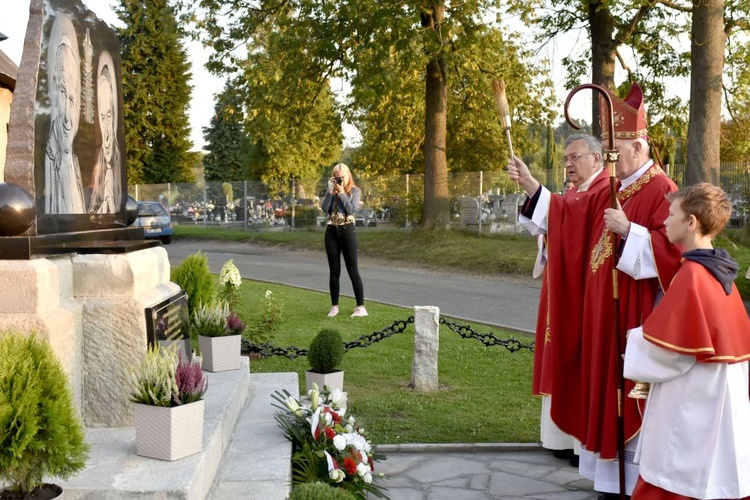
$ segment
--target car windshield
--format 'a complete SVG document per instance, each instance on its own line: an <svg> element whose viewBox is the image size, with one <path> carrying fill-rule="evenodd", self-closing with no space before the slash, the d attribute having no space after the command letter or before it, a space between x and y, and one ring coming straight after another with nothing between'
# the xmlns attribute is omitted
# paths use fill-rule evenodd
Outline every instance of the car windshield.
<svg viewBox="0 0 750 500"><path fill-rule="evenodd" d="M149 216L162 216L167 215L166 211L162 205L158 203L150 203L146 204L139 204L138 211L138 217Z"/></svg>

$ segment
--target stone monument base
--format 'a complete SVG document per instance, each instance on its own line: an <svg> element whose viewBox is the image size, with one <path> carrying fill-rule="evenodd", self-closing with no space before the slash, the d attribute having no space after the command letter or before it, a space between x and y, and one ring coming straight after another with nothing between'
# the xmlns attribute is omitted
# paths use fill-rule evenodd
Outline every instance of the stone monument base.
<svg viewBox="0 0 750 500"><path fill-rule="evenodd" d="M132 425L133 411L128 399L129 373L141 360L147 348L145 308L150 307L179 292L179 286L170 281L170 267L166 249L156 246L126 253L106 254L66 254L30 260L0 260L0 330L35 331L48 339L68 375L75 402L86 427L119 427Z"/></svg>

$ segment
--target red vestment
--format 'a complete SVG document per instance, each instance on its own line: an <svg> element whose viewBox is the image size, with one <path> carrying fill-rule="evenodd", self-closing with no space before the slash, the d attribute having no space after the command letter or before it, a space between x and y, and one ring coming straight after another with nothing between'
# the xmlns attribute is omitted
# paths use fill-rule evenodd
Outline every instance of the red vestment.
<svg viewBox="0 0 750 500"><path fill-rule="evenodd" d="M612 247L610 234L605 228L602 213L611 204L606 197L600 196L594 224L594 237L598 239L587 256L587 262L581 360L582 376L580 386L568 388L570 403L578 405L582 418L576 421L566 417L572 413L563 407L566 403L564 396L552 401L552 418L562 430L577 437L589 452L600 453L602 459L615 459L617 452L618 388L621 375L617 369L619 365L617 357L623 355L625 348L625 335L628 329L642 325L653 309L659 288L666 291L680 264L680 250L668 241L664 227L670 203L664 196L676 190L676 186L657 165L652 165L637 181L616 195L629 221L646 228L649 232L658 278L636 280L618 271L620 345L615 342L613 286L613 260L618 249ZM640 429L642 413L637 400L626 397L634 383L626 380L625 392L622 396L626 441L632 439Z"/></svg>
<svg viewBox="0 0 750 500"><path fill-rule="evenodd" d="M644 338L665 349L682 354L696 356L699 363L706 362L734 363L750 359L750 324L745 307L734 284L732 284L732 293L727 295L721 285L706 269L702 264L685 259L679 272L675 276L671 286L676 287L680 294L667 294L652 314L643 324Z"/></svg>
<svg viewBox="0 0 750 500"><path fill-rule="evenodd" d="M607 196L609 182L607 172L603 169L584 192L570 191L563 196L552 194L547 216L547 233L546 240L548 255L543 277L537 323L532 390L534 394L556 396L567 402L567 392L565 388L568 384L579 384L581 376L580 347L584 298L583 293L587 257L594 238L592 231L596 214L591 210L599 196ZM579 410L571 406L567 408L575 413L569 417L574 420L580 417Z"/></svg>

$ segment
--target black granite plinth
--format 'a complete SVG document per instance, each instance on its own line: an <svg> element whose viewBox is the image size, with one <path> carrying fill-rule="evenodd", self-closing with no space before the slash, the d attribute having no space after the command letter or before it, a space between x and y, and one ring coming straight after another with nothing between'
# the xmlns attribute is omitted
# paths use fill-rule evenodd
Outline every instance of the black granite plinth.
<svg viewBox="0 0 750 500"><path fill-rule="evenodd" d="M145 240L143 228L137 227L65 233L47 235L8 237L0 237L0 260L26 260L54 255L70 253L101 254L110 254L127 253L152 247L161 244L156 240Z"/></svg>

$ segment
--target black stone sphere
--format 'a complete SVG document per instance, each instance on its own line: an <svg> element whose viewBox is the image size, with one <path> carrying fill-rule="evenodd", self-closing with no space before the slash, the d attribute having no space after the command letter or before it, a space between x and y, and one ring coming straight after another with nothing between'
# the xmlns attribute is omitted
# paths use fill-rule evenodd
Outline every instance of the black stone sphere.
<svg viewBox="0 0 750 500"><path fill-rule="evenodd" d="M21 187L15 184L7 183L0 183L0 236L17 236L25 232L32 224L36 215L35 203L31 196Z"/></svg>
<svg viewBox="0 0 750 500"><path fill-rule="evenodd" d="M128 195L126 203L127 225L129 226L133 224L137 219L138 205L137 201L130 195Z"/></svg>

